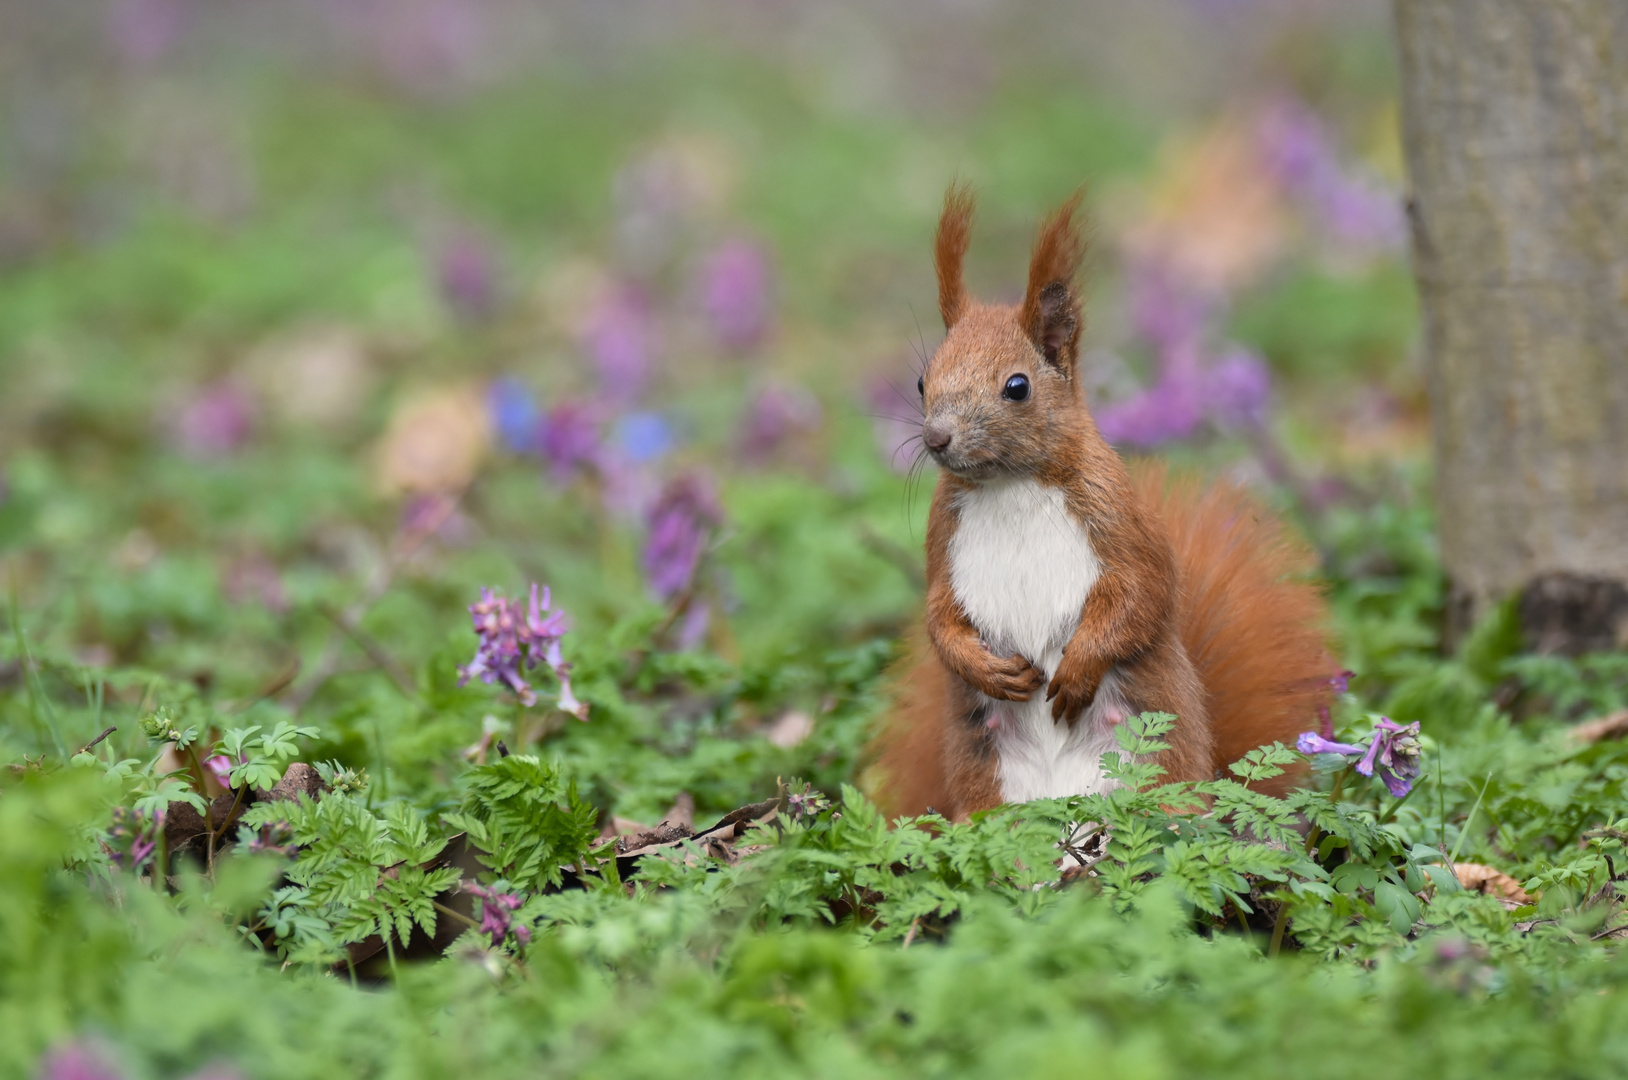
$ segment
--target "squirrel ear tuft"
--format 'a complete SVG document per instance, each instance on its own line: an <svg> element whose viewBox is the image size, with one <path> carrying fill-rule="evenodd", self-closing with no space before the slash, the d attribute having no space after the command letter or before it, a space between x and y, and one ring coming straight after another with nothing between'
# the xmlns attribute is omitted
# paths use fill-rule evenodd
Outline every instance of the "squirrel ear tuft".
<svg viewBox="0 0 1628 1080"><path fill-rule="evenodd" d="M939 307L946 331L960 319L967 301L962 278L962 265L968 245L975 202L971 188L963 182L955 181L947 188L935 241L935 265L938 279Z"/></svg>
<svg viewBox="0 0 1628 1080"><path fill-rule="evenodd" d="M1084 256L1085 243L1075 217L1082 198L1082 192L1077 192L1041 224L1031 258L1027 289L1019 315L1020 324L1048 361L1069 374L1074 370L1081 323L1081 304L1074 291L1073 282Z"/></svg>

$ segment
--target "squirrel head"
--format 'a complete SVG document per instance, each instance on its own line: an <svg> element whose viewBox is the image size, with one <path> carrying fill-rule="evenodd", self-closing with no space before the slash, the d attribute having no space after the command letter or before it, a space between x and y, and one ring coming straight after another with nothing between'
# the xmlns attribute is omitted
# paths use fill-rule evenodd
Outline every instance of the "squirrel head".
<svg viewBox="0 0 1628 1080"><path fill-rule="evenodd" d="M1078 393L1076 367L1082 315L1074 283L1086 247L1075 219L1081 196L1077 193L1041 223L1031 256L1026 293L1020 305L984 304L966 295L961 274L975 204L969 188L953 183L946 194L935 245L940 311L948 333L928 363L919 384L923 403L923 443L939 466L964 479L975 481L1039 473L1056 461L1059 438L1082 423L1092 426Z"/></svg>

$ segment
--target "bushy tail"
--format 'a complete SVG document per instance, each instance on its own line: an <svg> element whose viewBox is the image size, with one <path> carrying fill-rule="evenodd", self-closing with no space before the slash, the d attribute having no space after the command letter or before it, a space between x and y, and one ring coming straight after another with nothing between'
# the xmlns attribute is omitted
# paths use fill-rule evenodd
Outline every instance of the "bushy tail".
<svg viewBox="0 0 1628 1080"><path fill-rule="evenodd" d="M1132 467L1133 483L1146 504L1158 509L1167 525L1183 577L1181 637L1205 688L1219 772L1254 748L1278 740L1292 747L1299 733L1319 727L1318 710L1330 703L1336 666L1329 649L1327 607L1319 589L1307 578L1316 563L1309 549L1293 537L1278 519L1238 486L1186 476L1172 477L1162 463L1142 462ZM1303 767L1256 787L1279 794L1302 780Z"/></svg>
<svg viewBox="0 0 1628 1080"><path fill-rule="evenodd" d="M889 818L922 815L930 808L946 814L954 814L946 771L943 725L949 708L948 675L926 637L925 629L919 623L907 639L905 652L890 674L891 707L876 733L866 755L870 762L861 779L861 786Z"/></svg>

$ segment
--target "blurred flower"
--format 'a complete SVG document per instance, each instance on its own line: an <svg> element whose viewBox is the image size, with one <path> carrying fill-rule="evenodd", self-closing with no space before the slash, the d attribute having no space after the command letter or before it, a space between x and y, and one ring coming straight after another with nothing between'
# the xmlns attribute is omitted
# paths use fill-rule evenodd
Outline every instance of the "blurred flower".
<svg viewBox="0 0 1628 1080"><path fill-rule="evenodd" d="M625 404L637 399L645 384L654 347L656 331L647 300L639 289L625 284L608 289L590 311L582 330L582 340L599 372L602 395L608 400Z"/></svg>
<svg viewBox="0 0 1628 1080"><path fill-rule="evenodd" d="M226 565L221 576L222 592L231 603L241 605L252 601L260 604L269 612L280 615L288 612L289 602L278 568L263 552L251 551L232 558Z"/></svg>
<svg viewBox="0 0 1628 1080"><path fill-rule="evenodd" d="M1375 729L1367 746L1336 742L1312 732L1301 733L1297 741L1297 749L1306 754L1328 753L1361 758L1355 764L1356 771L1365 776L1379 776L1393 796L1400 798L1409 792L1420 771L1421 747L1417 739L1420 729L1419 721L1402 726L1382 716L1375 721Z"/></svg>
<svg viewBox="0 0 1628 1080"><path fill-rule="evenodd" d="M341 326L312 325L301 328L256 347L245 364L274 414L286 422L311 425L332 429L350 422L372 389L375 377L364 341L354 330Z"/></svg>
<svg viewBox="0 0 1628 1080"><path fill-rule="evenodd" d="M1133 325L1140 336L1159 351L1191 346L1200 339L1213 313L1212 298L1180 277L1171 267L1156 259L1133 255L1127 277L1126 297Z"/></svg>
<svg viewBox="0 0 1628 1080"><path fill-rule="evenodd" d="M523 706L535 705L536 695L523 673L543 662L552 669L561 686L558 708L586 721L589 707L575 699L568 677L570 666L561 658L560 639L568 629L568 619L564 611L549 611L552 602L548 590L532 583L528 608L483 588L480 601L468 609L478 638L477 653L468 665L459 668L459 686L474 678L489 684L501 682L515 693Z"/></svg>
<svg viewBox="0 0 1628 1080"><path fill-rule="evenodd" d="M1153 259L1203 294L1226 295L1258 278L1280 255L1287 239L1288 218L1282 188L1263 160L1250 119L1228 113L1195 139L1174 140L1165 150L1149 192L1149 205L1143 220L1127 233L1126 248L1138 259Z"/></svg>
<svg viewBox="0 0 1628 1080"><path fill-rule="evenodd" d="M47 1053L41 1061L39 1074L42 1080L121 1080L124 1074L107 1060L101 1053L85 1042L76 1042L58 1046Z"/></svg>
<svg viewBox="0 0 1628 1080"><path fill-rule="evenodd" d="M787 813L795 820L814 817L831 806L830 800L822 793L812 788L811 784L804 782L799 790L789 791L787 797Z"/></svg>
<svg viewBox="0 0 1628 1080"><path fill-rule="evenodd" d="M819 400L804 387L794 384L776 382L763 387L750 403L741 431L741 449L748 460L761 461L771 456L788 438L797 434L817 430L822 420L822 411Z"/></svg>
<svg viewBox="0 0 1628 1080"><path fill-rule="evenodd" d="M680 475L669 481L647 516L648 534L642 557L643 567L650 590L661 601L668 602L689 587L702 557L711 529L721 522L722 514L709 479L694 472Z"/></svg>
<svg viewBox="0 0 1628 1080"><path fill-rule="evenodd" d="M641 464L656 461L667 454L674 442L672 426L661 414L653 412L632 412L619 418L613 428L612 437L618 449L632 462Z"/></svg>
<svg viewBox="0 0 1628 1080"><path fill-rule="evenodd" d="M495 887L488 888L467 880L461 886L464 891L480 899L482 906L480 932L490 934L492 947L499 947L512 931L520 945L529 944L531 934L528 925L513 922L513 913L524 903L518 894L502 892Z"/></svg>
<svg viewBox="0 0 1628 1080"><path fill-rule="evenodd" d="M1406 236L1401 198L1373 176L1342 167L1327 127L1311 108L1295 98L1283 96L1270 101L1262 110L1257 124L1257 136L1263 158L1274 177L1334 238L1359 247L1386 249L1400 246Z"/></svg>
<svg viewBox="0 0 1628 1080"><path fill-rule="evenodd" d="M398 523L397 541L400 546L408 548L416 547L430 536L449 546L458 546L469 542L474 532L473 525L460 509L458 496L449 493L435 492L411 496L402 507Z"/></svg>
<svg viewBox="0 0 1628 1080"><path fill-rule="evenodd" d="M234 764L229 756L222 754L217 754L205 760L204 765L216 778L223 787L230 787L229 780L229 774Z"/></svg>
<svg viewBox="0 0 1628 1080"><path fill-rule="evenodd" d="M771 316L770 275L767 256L757 247L741 239L724 243L708 257L702 267L703 303L715 336L726 349L738 352L746 351L760 343L768 330Z"/></svg>
<svg viewBox="0 0 1628 1080"><path fill-rule="evenodd" d="M1100 431L1110 443L1148 447L1192 437L1207 420L1225 429L1256 427L1266 423L1272 390L1271 371L1262 358L1243 346L1231 344L1218 356L1211 355L1205 340L1217 315L1215 298L1165 262L1141 256L1134 261L1126 297L1135 327L1154 352L1159 375L1153 385L1130 397L1098 408L1095 417Z"/></svg>
<svg viewBox="0 0 1628 1080"><path fill-rule="evenodd" d="M482 395L468 387L431 390L408 399L396 411L377 449L377 471L380 484L387 492L451 492L463 489L473 478L487 447L488 417Z"/></svg>
<svg viewBox="0 0 1628 1080"><path fill-rule="evenodd" d="M494 255L489 243L471 229L461 228L451 234L434 254L435 276L441 298L456 316L472 322L489 315L496 306L496 282L497 272Z"/></svg>
<svg viewBox="0 0 1628 1080"><path fill-rule="evenodd" d="M199 389L183 406L175 427L175 434L183 451L192 457L207 458L235 452L248 440L254 428L256 415L255 403L247 390L233 380L223 379Z"/></svg>
<svg viewBox="0 0 1628 1080"><path fill-rule="evenodd" d="M711 620L712 608L709 603L692 599L684 613L675 636L676 651L685 652L698 648L705 639Z"/></svg>
<svg viewBox="0 0 1628 1080"><path fill-rule="evenodd" d="M139 64L150 64L160 59L176 45L187 29L189 15L182 0L114 0L108 15L108 35L115 50L124 58Z"/></svg>
<svg viewBox="0 0 1628 1080"><path fill-rule="evenodd" d="M669 256L687 221L706 209L719 207L727 198L733 180L727 147L718 142L687 135L665 137L659 144L642 151L618 171L613 183L613 196L616 207L616 240L621 259L647 273L659 267Z"/></svg>
<svg viewBox="0 0 1628 1080"><path fill-rule="evenodd" d="M871 379L866 388L866 404L872 418L873 432L878 448L893 470L901 474L909 472L915 457L907 451L911 442L919 439L921 431L921 418L915 400L907 395L894 380L884 377Z"/></svg>
<svg viewBox="0 0 1628 1080"><path fill-rule="evenodd" d="M566 482L578 470L593 465L601 447L599 424L593 408L587 404L574 402L561 402L548 412L541 431L540 448L557 482Z"/></svg>
<svg viewBox="0 0 1628 1080"><path fill-rule="evenodd" d="M1095 418L1100 432L1109 443L1148 447L1192 437L1205 418L1201 379L1194 362L1169 365L1157 383L1128 399L1099 408Z"/></svg>
<svg viewBox="0 0 1628 1080"><path fill-rule="evenodd" d="M1205 373L1203 395L1209 415L1223 426L1230 427L1260 426L1265 423L1271 398L1272 384L1270 370L1258 354L1241 346L1234 346L1213 362Z"/></svg>
<svg viewBox="0 0 1628 1080"><path fill-rule="evenodd" d="M512 377L503 377L493 381L488 389L486 400L492 428L496 431L503 445L511 452L525 454L538 452L542 425L542 412L537 399L529 388L522 380Z"/></svg>
<svg viewBox="0 0 1628 1080"><path fill-rule="evenodd" d="M155 853L165 817L162 811L152 814L120 806L113 809L111 822L104 844L113 863L122 868L137 870Z"/></svg>

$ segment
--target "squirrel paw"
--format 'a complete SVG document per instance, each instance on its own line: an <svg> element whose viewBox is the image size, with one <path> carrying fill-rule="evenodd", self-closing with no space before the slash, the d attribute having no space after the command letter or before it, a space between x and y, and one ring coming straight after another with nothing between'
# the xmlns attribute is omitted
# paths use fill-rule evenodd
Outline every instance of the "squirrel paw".
<svg viewBox="0 0 1628 1080"><path fill-rule="evenodd" d="M989 697L1013 701L1025 701L1046 682L1044 673L1034 666L1023 656L1016 654L1008 657L987 656L982 670L975 673L975 677L965 679L969 684Z"/></svg>
<svg viewBox="0 0 1628 1080"><path fill-rule="evenodd" d="M1065 719L1071 724L1076 721L1085 708L1089 707L1093 701L1101 679L1101 675L1089 674L1069 678L1070 673L1064 667L1060 667L1048 686L1047 697L1052 703L1052 715L1054 722Z"/></svg>

